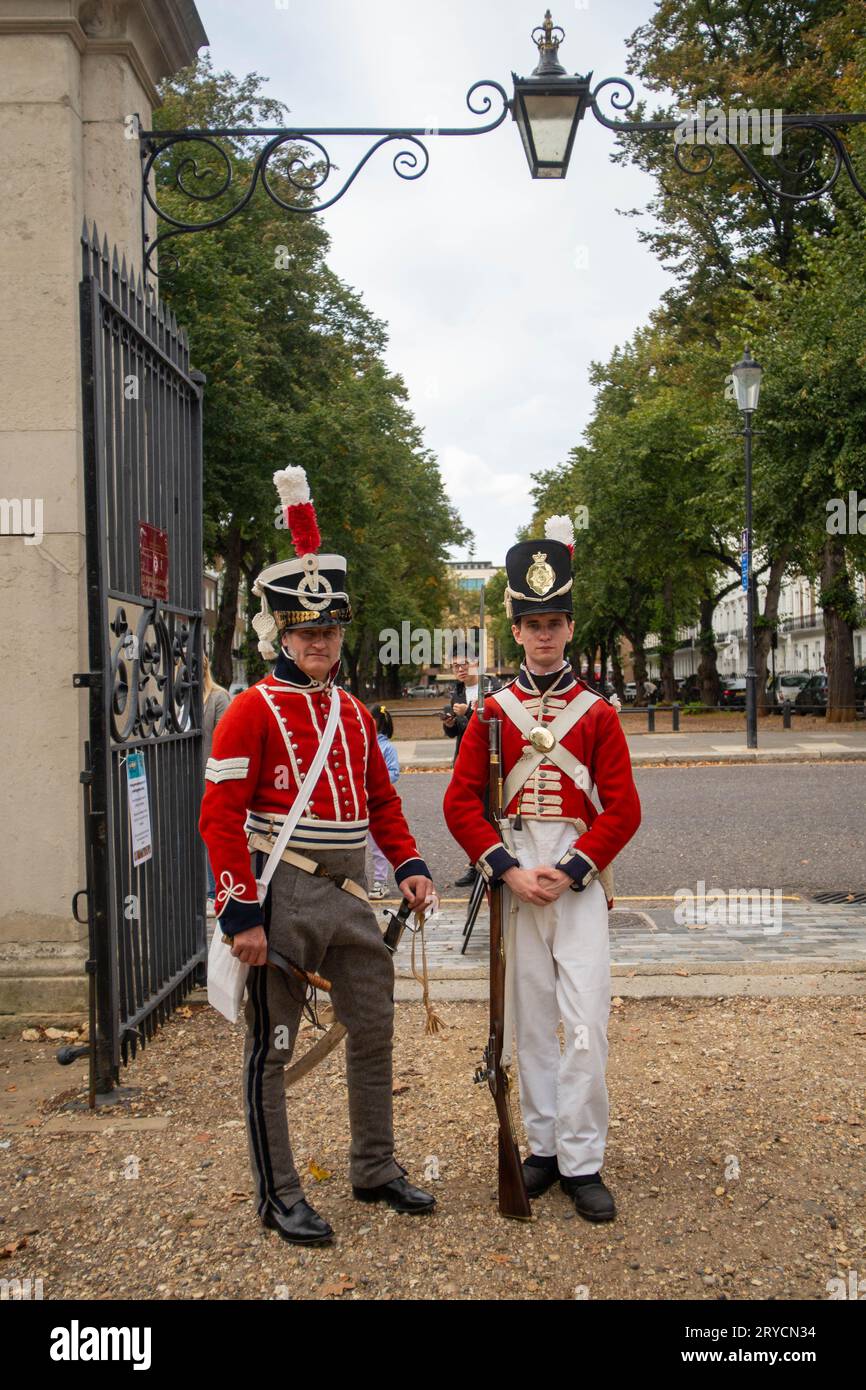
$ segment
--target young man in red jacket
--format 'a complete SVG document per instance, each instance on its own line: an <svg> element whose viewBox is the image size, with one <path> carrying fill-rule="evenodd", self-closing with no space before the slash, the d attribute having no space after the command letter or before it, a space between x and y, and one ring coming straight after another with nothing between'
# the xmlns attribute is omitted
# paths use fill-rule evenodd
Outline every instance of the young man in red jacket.
<svg viewBox="0 0 866 1390"><path fill-rule="evenodd" d="M289 969L272 968L276 958L331 980L334 1015L347 1028L346 1059L351 1135L350 1174L355 1198L409 1213L430 1212L436 1199L409 1184L394 1156L392 1110L393 963L366 894L364 867L368 828L392 865L400 889L413 908L422 908L434 892L429 872L415 844L387 770L370 712L352 694L335 686L344 626L351 620L343 556L316 553L320 540L303 470L295 468L274 475L299 557L272 565L260 575L253 590L262 597L262 610L254 619L263 655L278 658L272 673L235 698L215 731L200 822L216 880L217 930L230 939L233 954L251 967L247 983L243 1102L259 1220L293 1244L323 1244L331 1241L333 1229L305 1200L289 1142L284 1071L293 1051L305 990ZM288 812L302 790L324 735L334 694L338 702L337 730L312 792L260 905L256 883ZM270 642L279 637L279 656Z"/></svg>
<svg viewBox="0 0 866 1390"><path fill-rule="evenodd" d="M506 607L515 640L525 651L519 675L508 687L485 700L484 715L502 722L503 820L496 829L484 814L489 772L487 727L474 714L463 738L443 807L450 832L489 881L503 879L512 907L506 915L509 986L518 1051L521 1106L530 1152L523 1165L529 1197L538 1197L558 1180L581 1216L596 1222L615 1218L615 1202L601 1176L609 1113L605 1075L610 992L608 909L613 897L608 865L638 829L641 814L627 746L615 708L578 678L563 654L573 635L571 554L573 534L564 518L551 518L544 538L513 545L506 557ZM564 1050L557 1035L560 1023L564 1026Z"/></svg>

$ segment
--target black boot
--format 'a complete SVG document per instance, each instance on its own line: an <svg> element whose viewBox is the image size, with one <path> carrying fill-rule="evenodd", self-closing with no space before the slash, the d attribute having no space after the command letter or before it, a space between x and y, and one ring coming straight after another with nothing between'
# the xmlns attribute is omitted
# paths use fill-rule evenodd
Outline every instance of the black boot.
<svg viewBox="0 0 866 1390"><path fill-rule="evenodd" d="M261 1218L263 1225L267 1228L276 1230L283 1239L291 1243L302 1245L321 1245L331 1243L334 1229L302 1198L286 1214L269 1205Z"/></svg>
<svg viewBox="0 0 866 1390"><path fill-rule="evenodd" d="M455 880L453 886L460 887L472 887L476 881L477 872L474 866L470 864L467 869L461 877Z"/></svg>
<svg viewBox="0 0 866 1390"><path fill-rule="evenodd" d="M405 1177L401 1176L387 1183L370 1188L353 1186L353 1194L356 1199L366 1202L384 1201L397 1212L415 1214L430 1212L436 1204L436 1198L428 1193L409 1184Z"/></svg>
<svg viewBox="0 0 866 1390"><path fill-rule="evenodd" d="M556 1156L544 1156L530 1155L523 1161L523 1174L526 1191L531 1200L544 1194L560 1177Z"/></svg>
<svg viewBox="0 0 866 1390"><path fill-rule="evenodd" d="M561 1177L560 1182L561 1188L571 1199L577 1212L587 1220L597 1222L613 1220L616 1214L614 1198L601 1179L600 1173L590 1175L583 1175L579 1177Z"/></svg>

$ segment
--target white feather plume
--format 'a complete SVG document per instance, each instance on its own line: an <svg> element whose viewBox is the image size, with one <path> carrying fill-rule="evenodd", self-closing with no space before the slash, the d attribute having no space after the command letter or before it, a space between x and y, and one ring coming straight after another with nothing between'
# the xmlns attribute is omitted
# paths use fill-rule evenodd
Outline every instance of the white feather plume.
<svg viewBox="0 0 866 1390"><path fill-rule="evenodd" d="M572 521L569 517L562 515L549 517L545 524L545 538L549 540L558 540L571 547L574 543L574 530Z"/></svg>
<svg viewBox="0 0 866 1390"><path fill-rule="evenodd" d="M304 469L299 466L292 466L274 473L273 478L274 484L278 491L282 507L310 502L310 490L308 480Z"/></svg>

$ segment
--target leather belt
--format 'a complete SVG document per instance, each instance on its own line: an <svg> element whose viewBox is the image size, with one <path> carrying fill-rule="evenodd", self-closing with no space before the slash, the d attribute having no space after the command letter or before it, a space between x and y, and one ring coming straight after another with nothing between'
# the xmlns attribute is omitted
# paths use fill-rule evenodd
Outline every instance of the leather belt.
<svg viewBox="0 0 866 1390"><path fill-rule="evenodd" d="M317 862L286 848L282 854L280 859L311 875L328 879L343 891L351 894L365 903L369 902L368 894L359 884L345 875L333 873ZM252 831L248 837L248 845L252 848L269 854L273 847L273 839Z"/></svg>

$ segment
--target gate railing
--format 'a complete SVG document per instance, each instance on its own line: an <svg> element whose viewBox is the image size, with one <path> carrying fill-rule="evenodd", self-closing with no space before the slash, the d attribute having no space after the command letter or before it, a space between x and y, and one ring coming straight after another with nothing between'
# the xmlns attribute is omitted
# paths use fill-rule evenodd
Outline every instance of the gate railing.
<svg viewBox="0 0 866 1390"><path fill-rule="evenodd" d="M89 690L89 735L81 780L84 785L91 1020L89 1041L91 1105L119 1079L119 1070L203 976L206 945L204 851L196 829L203 785L201 744L202 502L201 408L204 376L190 369L187 337L174 318L96 235L85 227L82 236L81 319L89 670L74 676L74 685ZM129 793L135 769L135 830ZM147 810L137 797L146 786Z"/></svg>

